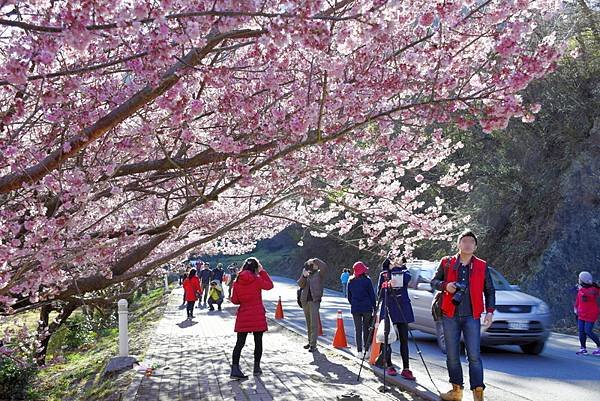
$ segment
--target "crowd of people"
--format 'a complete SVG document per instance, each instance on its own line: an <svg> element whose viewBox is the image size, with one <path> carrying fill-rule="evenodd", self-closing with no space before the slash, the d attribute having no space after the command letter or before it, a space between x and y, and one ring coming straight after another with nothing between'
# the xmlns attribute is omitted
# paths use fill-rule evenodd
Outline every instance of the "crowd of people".
<svg viewBox="0 0 600 401"><path fill-rule="evenodd" d="M459 401L463 399L464 382L460 356L460 344L464 343L467 354L470 387L475 401L484 400L484 371L480 353L481 324L491 325L495 308L495 288L486 262L476 256L477 238L472 231L464 231L457 239L457 253L442 259L431 284L441 295L439 305L446 346L446 362L451 389L439 396L446 401ZM388 255L380 268L376 287L369 276L369 268L361 261L356 262L351 269L343 269L340 278L342 292L348 300L355 327L356 352L365 356L371 345L373 336L382 343L375 364L384 369L388 376L399 375L392 360L391 342L399 340L402 365L400 376L407 380L417 380L410 369L409 348L409 324L415 320L408 292L411 275L406 265L406 259L401 255ZM263 373L260 364L263 346L263 335L268 329L261 291L273 289L274 283L257 258L247 258L239 269L236 265L229 266L226 274L220 264L212 271L206 263L200 263L181 277L188 318L193 318L194 305L197 300L200 307L208 307L212 311L215 305L220 312L224 296L223 284L228 285L228 299L238 306L234 331L238 334L232 357L231 378L244 379L248 377L241 371L239 360L249 332L254 336L254 375ZM312 258L305 261L298 281L298 302L304 313L308 341L303 347L310 352L317 352L320 319L319 310L323 297L327 265L322 259ZM575 309L578 318L581 346L578 356L587 354L586 341L590 338L599 349L592 353L600 356L600 341L593 331L593 327L600 314L597 301L600 296L600 289L589 272L582 272L579 276Z"/></svg>

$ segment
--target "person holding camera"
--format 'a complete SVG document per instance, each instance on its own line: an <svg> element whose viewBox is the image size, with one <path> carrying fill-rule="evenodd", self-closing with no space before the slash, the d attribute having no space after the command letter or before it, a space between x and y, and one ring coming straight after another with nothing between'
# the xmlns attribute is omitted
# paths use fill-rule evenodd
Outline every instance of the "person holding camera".
<svg viewBox="0 0 600 401"><path fill-rule="evenodd" d="M215 280L210 282L208 301L209 311L215 311L214 305L217 305L219 311L223 310L222 309L223 295L223 290L219 282Z"/></svg>
<svg viewBox="0 0 600 401"><path fill-rule="evenodd" d="M235 327L234 330L237 334L237 341L233 351L232 361L231 378L238 379L245 379L249 376L244 375L241 370L239 364L242 349L244 346L248 333L253 333L255 346L254 353L254 375L258 375L262 374L262 370L260 366L260 362L262 355L262 341L263 333L268 330L265 310L262 299L262 290L268 290L273 289L274 285L270 277L258 260L258 259L251 257L244 262L242 269L235 281L231 300L233 304L239 305L236 315Z"/></svg>
<svg viewBox="0 0 600 401"><path fill-rule="evenodd" d="M396 326L400 343L400 350L403 366L401 373L402 377L408 380L416 380L409 367L409 324L415 321L414 315L408 293L408 285L411 280L411 276L406 266L406 258L401 256L386 259L383 264L383 268L378 281L378 295L382 300L381 305L380 320L389 319L394 326ZM386 374L392 376L396 376L397 372L392 363L391 355L392 353L391 344L381 348L380 354L376 361L376 365L386 369ZM382 291L387 291L387 294L382 294Z"/></svg>
<svg viewBox="0 0 600 401"><path fill-rule="evenodd" d="M495 288L486 261L476 257L474 253L477 248L477 238L472 231L467 230L459 235L457 244L459 251L457 255L443 258L431 283L433 288L443 292L441 305L442 313L442 322L445 339L447 355L447 368L452 389L446 393L441 394L441 399L447 401L461 401L463 394L463 374L460 359L460 342L462 333L467 352L469 367L470 386L475 401L483 401L485 388L483 366L480 354L481 324L481 315L485 312L484 326L492 325L493 314L495 307Z"/></svg>
<svg viewBox="0 0 600 401"><path fill-rule="evenodd" d="M326 263L317 258L308 259L304 264L301 277L297 280L298 286L302 289L300 299L304 313L307 327L308 341L304 348L311 352L317 351L317 340L319 332L319 312L320 304L323 294L323 286L326 268Z"/></svg>

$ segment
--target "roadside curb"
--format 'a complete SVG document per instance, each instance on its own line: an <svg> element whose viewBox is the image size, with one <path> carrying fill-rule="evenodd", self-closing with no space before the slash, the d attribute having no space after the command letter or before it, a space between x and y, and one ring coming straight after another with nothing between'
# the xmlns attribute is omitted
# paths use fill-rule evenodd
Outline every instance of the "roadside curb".
<svg viewBox="0 0 600 401"><path fill-rule="evenodd" d="M415 382L410 382L401 378L400 376L392 376L386 375L386 384L391 384L418 397L430 401L439 401L440 399L439 395L435 393ZM324 339L318 337L318 342L320 346L334 352L338 355L357 363L360 363L361 359L358 358L332 346ZM288 322L284 320L277 320L267 315L268 320L280 326L301 336L306 336L306 332L299 328L297 324ZM383 377L383 370L372 365L366 360L363 365L363 370L369 370L379 377ZM276 302L272 302L276 307Z"/></svg>

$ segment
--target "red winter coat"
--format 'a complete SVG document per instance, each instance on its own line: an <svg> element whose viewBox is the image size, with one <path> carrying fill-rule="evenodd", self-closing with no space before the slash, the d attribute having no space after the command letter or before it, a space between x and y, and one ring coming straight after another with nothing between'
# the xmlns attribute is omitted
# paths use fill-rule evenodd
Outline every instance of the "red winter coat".
<svg viewBox="0 0 600 401"><path fill-rule="evenodd" d="M239 305L236 316L235 328L234 332L263 332L267 330L266 312L262 300L262 290L269 290L273 288L273 283L267 272L263 270L258 274L254 274L250 271L246 270L240 273L233 286L232 303Z"/></svg>
<svg viewBox="0 0 600 401"><path fill-rule="evenodd" d="M581 287L578 292L575 306L577 311L578 319L588 322L595 322L600 315L600 309L598 305L598 298L600 295L600 289L593 287L589 287L585 288Z"/></svg>
<svg viewBox="0 0 600 401"><path fill-rule="evenodd" d="M183 285L185 297L185 301L189 302L191 301L195 301L198 299L196 293L202 294L202 290L200 284L199 277L195 276L191 278L187 278L183 281Z"/></svg>

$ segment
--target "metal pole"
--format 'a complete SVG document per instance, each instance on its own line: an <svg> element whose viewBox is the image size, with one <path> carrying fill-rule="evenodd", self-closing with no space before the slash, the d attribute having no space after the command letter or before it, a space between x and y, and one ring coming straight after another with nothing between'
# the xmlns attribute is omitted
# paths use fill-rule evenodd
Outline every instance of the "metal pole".
<svg viewBox="0 0 600 401"><path fill-rule="evenodd" d="M128 340L128 303L126 299L120 299L118 302L118 310L119 332L119 356L124 357L128 356L129 351Z"/></svg>

